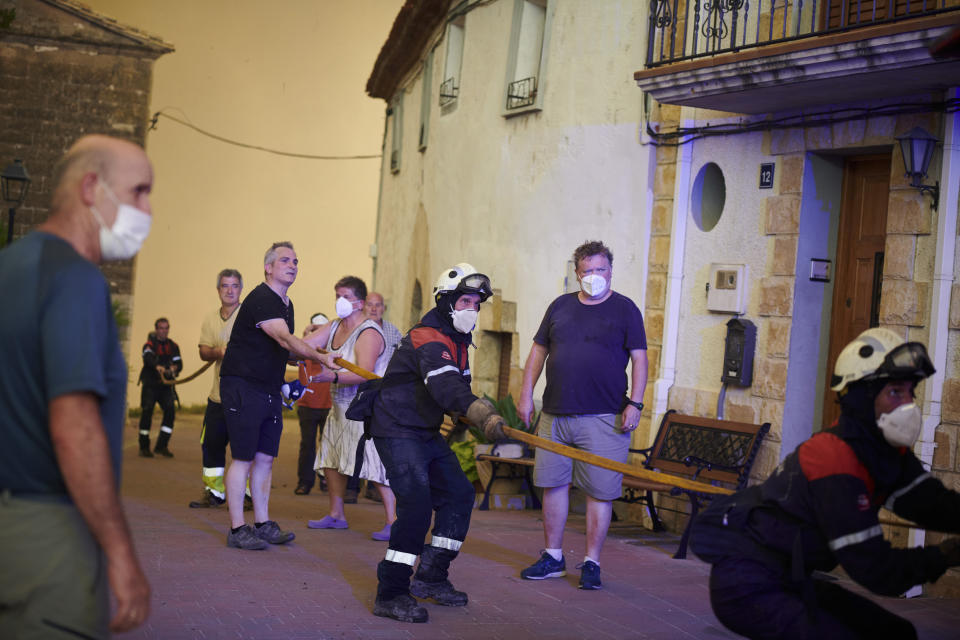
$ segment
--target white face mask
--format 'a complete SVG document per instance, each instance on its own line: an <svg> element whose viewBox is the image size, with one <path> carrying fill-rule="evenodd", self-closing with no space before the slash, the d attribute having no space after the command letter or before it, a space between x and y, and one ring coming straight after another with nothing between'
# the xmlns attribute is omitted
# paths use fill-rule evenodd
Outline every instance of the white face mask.
<svg viewBox="0 0 960 640"><path fill-rule="evenodd" d="M464 309L460 310L452 310L450 314L452 319L452 323L455 329L462 333L470 333L476 325L478 315L478 311L471 309Z"/></svg>
<svg viewBox="0 0 960 640"><path fill-rule="evenodd" d="M886 441L894 447L912 447L919 436L922 426L922 416L920 408L914 403L901 405L892 411L881 415L876 421Z"/></svg>
<svg viewBox="0 0 960 640"><path fill-rule="evenodd" d="M588 296L592 298L601 296L606 291L607 287L606 279L602 276L594 274L590 274L582 277L580 281L581 290Z"/></svg>
<svg viewBox="0 0 960 640"><path fill-rule="evenodd" d="M130 205L120 203L118 199L109 187L101 179L100 184L108 196L118 207L117 215L112 227L107 228L102 216L92 204L90 209L100 226L99 234L101 258L105 261L125 260L133 257L138 252L149 233L152 221L152 217L144 211Z"/></svg>
<svg viewBox="0 0 960 640"><path fill-rule="evenodd" d="M342 319L350 316L354 311L353 302L341 296L336 299L335 309L338 317Z"/></svg>

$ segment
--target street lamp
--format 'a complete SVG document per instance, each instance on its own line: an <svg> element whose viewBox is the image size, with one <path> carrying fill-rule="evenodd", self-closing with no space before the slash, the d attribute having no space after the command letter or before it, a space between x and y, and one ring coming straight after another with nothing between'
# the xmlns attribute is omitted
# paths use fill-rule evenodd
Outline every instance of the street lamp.
<svg viewBox="0 0 960 640"><path fill-rule="evenodd" d="M926 176L936 145L939 141L924 129L918 126L903 135L896 138L900 143L906 174L911 180L911 186L922 192L930 192L932 197L932 208L937 210L939 198L939 180L933 186L923 184L923 180Z"/></svg>
<svg viewBox="0 0 960 640"><path fill-rule="evenodd" d="M25 167L20 159L15 159L13 164L7 166L0 176L0 191L3 199L9 207L9 213L6 246L12 243L15 214L16 210L24 201L30 186L31 180Z"/></svg>

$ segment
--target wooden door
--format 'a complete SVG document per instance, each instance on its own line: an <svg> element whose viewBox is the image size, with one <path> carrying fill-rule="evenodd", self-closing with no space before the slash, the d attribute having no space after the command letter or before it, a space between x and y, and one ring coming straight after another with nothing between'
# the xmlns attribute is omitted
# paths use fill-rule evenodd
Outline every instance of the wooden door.
<svg viewBox="0 0 960 640"><path fill-rule="evenodd" d="M823 407L823 428L831 426L840 414L839 406L835 401L836 393L830 389L833 369L837 357L842 348L860 333L870 327L877 326L882 278L891 156L886 154L853 157L845 162L837 246L835 279L832 308L828 362L828 372Z"/></svg>
<svg viewBox="0 0 960 640"><path fill-rule="evenodd" d="M821 0L820 9L820 21L821 29L831 29L861 25L865 25L911 14L923 13L931 9L930 4L915 0L908 4L908 0L842 0Z"/></svg>

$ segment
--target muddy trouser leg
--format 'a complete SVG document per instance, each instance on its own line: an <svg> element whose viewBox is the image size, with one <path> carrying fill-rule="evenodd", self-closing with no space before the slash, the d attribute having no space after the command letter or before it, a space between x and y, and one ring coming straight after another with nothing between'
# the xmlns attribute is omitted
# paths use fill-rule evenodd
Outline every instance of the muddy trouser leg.
<svg viewBox="0 0 960 640"><path fill-rule="evenodd" d="M423 542L431 523L434 501L431 495L433 484L430 472L431 460L436 454L432 441L425 442L417 438L390 438L374 437L374 443L384 465L389 482L397 501L397 519L392 525L389 545L384 560L378 564L378 600L389 600L397 596L409 594L410 578L417 560L423 549Z"/></svg>
<svg viewBox="0 0 960 640"><path fill-rule="evenodd" d="M175 411L174 392L173 387L164 385L156 390L156 398L163 412L162 422L155 448L157 450L166 450L173 430L175 417Z"/></svg>
<svg viewBox="0 0 960 640"><path fill-rule="evenodd" d="M433 444L441 453L430 461L429 472L431 487L432 506L436 514L430 543L425 546L415 579L427 582L442 582L447 580L450 562L456 557L468 531L476 490L466 477L456 456L439 436Z"/></svg>
<svg viewBox="0 0 960 640"><path fill-rule="evenodd" d="M139 426L139 446L141 451L149 451L150 445L150 431L154 407L157 400L154 385L144 384L141 390L141 414Z"/></svg>
<svg viewBox="0 0 960 640"><path fill-rule="evenodd" d="M916 638L916 631L910 622L888 611L872 601L849 591L835 583L811 577L806 589L802 585L786 580L786 570L777 570L759 561L748 558L728 558L714 565L710 578L710 597L715 616L730 630L750 638L786 640L796 638L826 638L842 640L858 638Z"/></svg>

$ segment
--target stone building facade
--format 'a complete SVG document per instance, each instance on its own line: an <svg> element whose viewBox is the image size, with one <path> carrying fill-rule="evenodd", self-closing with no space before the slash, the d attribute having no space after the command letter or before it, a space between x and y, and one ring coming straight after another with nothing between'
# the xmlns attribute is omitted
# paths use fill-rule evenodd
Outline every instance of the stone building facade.
<svg viewBox="0 0 960 640"><path fill-rule="evenodd" d="M6 26L0 28L0 164L5 166L16 158L23 160L32 180L25 204L17 210L13 238L20 237L45 219L52 187L50 180L55 163L76 139L85 134L102 133L127 139L143 146L150 121L149 105L153 63L159 56L173 51L173 47L157 38L98 14L75 0L8 0L0 4ZM128 319L132 305L133 260L103 265L114 300Z"/></svg>
<svg viewBox="0 0 960 640"><path fill-rule="evenodd" d="M637 143L643 105L630 76L643 57L637 38L644 11L641 3L624 0L600 0L588 3L549 0L497 0L493 2L452 2L448 0L408 0L400 11L367 83L368 94L384 100L387 112L374 264L374 285L402 321L415 322L433 303L431 291L436 274L445 267L465 260L489 275L499 295L481 311L474 370L483 372L476 390L518 398L523 364L549 301L576 284L570 265L573 250L586 240L603 239L614 252L613 288L642 304L645 285L648 195L645 189L651 150Z"/></svg>

